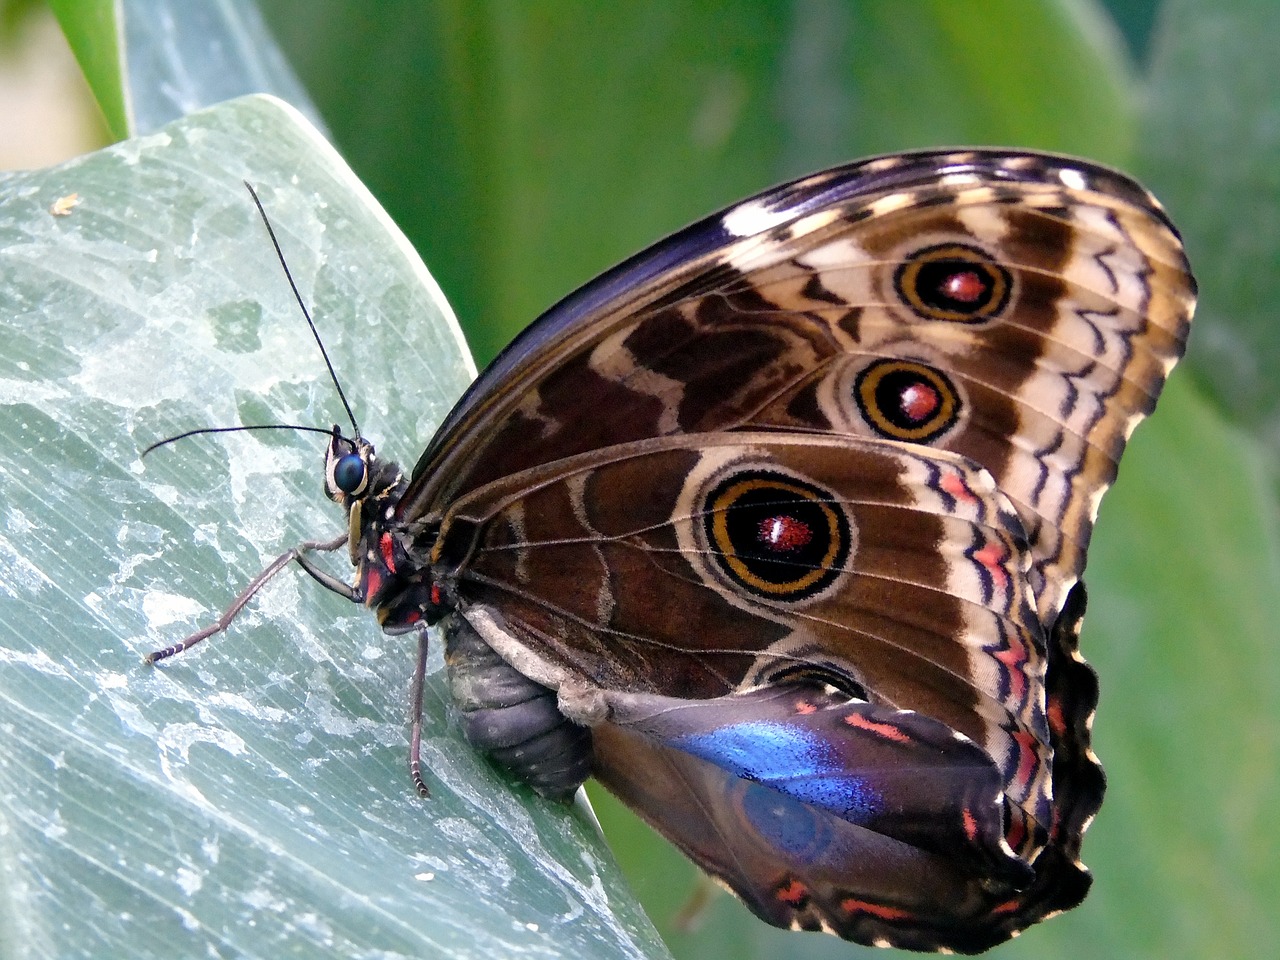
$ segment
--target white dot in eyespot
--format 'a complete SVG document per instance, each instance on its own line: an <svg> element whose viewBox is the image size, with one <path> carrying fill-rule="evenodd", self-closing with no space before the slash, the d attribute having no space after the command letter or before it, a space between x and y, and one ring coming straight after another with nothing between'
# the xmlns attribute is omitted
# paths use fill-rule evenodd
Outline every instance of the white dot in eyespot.
<svg viewBox="0 0 1280 960"><path fill-rule="evenodd" d="M1058 171L1058 177L1061 183L1070 189L1083 191L1087 189L1087 182L1085 177L1079 170L1063 168Z"/></svg>

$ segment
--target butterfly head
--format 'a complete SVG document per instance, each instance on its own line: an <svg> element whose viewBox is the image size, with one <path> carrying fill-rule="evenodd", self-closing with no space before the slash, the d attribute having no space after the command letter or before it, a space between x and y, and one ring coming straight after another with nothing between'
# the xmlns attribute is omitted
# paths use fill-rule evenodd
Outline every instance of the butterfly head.
<svg viewBox="0 0 1280 960"><path fill-rule="evenodd" d="M402 481L402 474L397 464L378 458L372 444L361 436L349 437L343 435L339 426L334 425L326 452L324 471L325 494L330 500L351 510L357 503L386 500L390 491Z"/></svg>

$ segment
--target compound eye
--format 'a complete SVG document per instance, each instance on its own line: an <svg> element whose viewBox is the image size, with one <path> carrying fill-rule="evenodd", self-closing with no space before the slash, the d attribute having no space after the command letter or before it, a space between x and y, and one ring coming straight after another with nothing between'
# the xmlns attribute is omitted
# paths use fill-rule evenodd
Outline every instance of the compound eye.
<svg viewBox="0 0 1280 960"><path fill-rule="evenodd" d="M331 476L332 486L337 490L350 496L355 496L363 493L367 484L368 474L366 464L362 457L355 453L350 453L339 458L333 465Z"/></svg>

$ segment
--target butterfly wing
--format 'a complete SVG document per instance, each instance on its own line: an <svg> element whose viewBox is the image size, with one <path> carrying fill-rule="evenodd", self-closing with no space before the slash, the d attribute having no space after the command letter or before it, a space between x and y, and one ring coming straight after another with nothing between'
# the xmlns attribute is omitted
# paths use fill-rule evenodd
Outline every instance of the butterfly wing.
<svg viewBox="0 0 1280 960"><path fill-rule="evenodd" d="M456 503L440 532L437 569L470 625L508 664L558 695L562 712L593 730L596 775L767 920L784 926L825 924L846 938L966 948L998 907L1029 923L1019 892L1043 885L1036 866L1055 830L1052 753L1043 687L1047 648L1027 582L1032 563L1018 518L989 475L962 457L903 444L845 436L737 432L661 438L592 452L492 483ZM795 847L808 822L818 846ZM1088 880L1072 856L1062 869ZM875 803L854 810L860 789Z"/></svg>
<svg viewBox="0 0 1280 960"><path fill-rule="evenodd" d="M844 166L775 188L676 234L568 297L531 326L475 383L426 450L394 517L403 530L428 532L434 582L447 585L470 629L512 669L560 696L559 708L592 728L598 776L772 923L826 927L852 939L924 948L980 949L1082 899L1090 880L1077 858L1081 837L1102 799L1103 774L1088 745L1097 681L1075 649L1084 591L1078 583L1096 511L1132 429L1150 410L1185 344L1196 291L1177 235L1153 197L1124 176L1082 161L1018 151L911 153ZM819 700L813 719L774 719L789 743L817 739L839 759L839 772L806 779L801 768L766 786L757 777L776 742L743 733L751 711L769 714L768 697L800 691ZM893 798L917 797L909 812L930 828L913 837L877 818L844 818L805 792L863 776ZM800 806L829 842L798 857L786 835L742 819L761 796L768 810ZM994 777L1001 790L999 823L978 800ZM1035 872L1025 883L1007 869L1009 855ZM973 747L938 754L948 734ZM715 748L688 751L690 736Z"/></svg>
<svg viewBox="0 0 1280 960"><path fill-rule="evenodd" d="M595 449L657 436L762 426L859 434L920 443L964 454L986 467L1017 508L1031 540L1037 607L1048 628L1080 572L1099 497L1114 477L1119 456L1134 424L1152 409L1168 371L1184 349L1195 293L1180 241L1155 199L1125 176L1079 160L1009 151L930 152L875 159L827 171L768 191L676 234L579 291L538 319L476 382L423 455L399 511L406 517L437 514L464 491L524 469Z"/></svg>
<svg viewBox="0 0 1280 960"><path fill-rule="evenodd" d="M1005 914L1036 884L1035 872L1004 843L1001 777L985 751L921 714L847 701L812 687L783 683L707 702L629 695L614 706L613 721L596 727L597 777L688 856L740 896L752 911L776 926L828 931L865 944L890 944L904 949L978 951L1008 937ZM1029 921L1022 915L1013 930Z"/></svg>
<svg viewBox="0 0 1280 960"><path fill-rule="evenodd" d="M1049 716L1058 748L1053 765L1054 816L1049 842L1035 857L1033 871L1005 843L1000 777L984 750L928 717L849 700L837 691L797 683L763 687L711 701L687 701L647 695L609 694L609 721L595 727L597 777L680 849L738 894L754 912L777 926L825 930L859 942L919 950L984 951L1044 917L1079 905L1092 880L1077 858L1083 832L1101 804L1104 786L1100 768L1088 750L1088 731L1098 689L1091 669L1074 654L1084 595L1076 588L1050 642Z"/></svg>

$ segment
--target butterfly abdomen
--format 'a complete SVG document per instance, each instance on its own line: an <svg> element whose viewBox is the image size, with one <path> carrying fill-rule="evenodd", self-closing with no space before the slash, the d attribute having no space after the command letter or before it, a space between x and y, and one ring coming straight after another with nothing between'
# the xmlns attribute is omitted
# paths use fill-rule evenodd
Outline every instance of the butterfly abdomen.
<svg viewBox="0 0 1280 960"><path fill-rule="evenodd" d="M463 732L472 745L529 784L537 792L552 799L568 799L591 774L592 742L590 731L567 720L557 706L557 692L533 681L495 653L460 613L453 613L444 620L445 656L451 692L462 715Z"/></svg>

